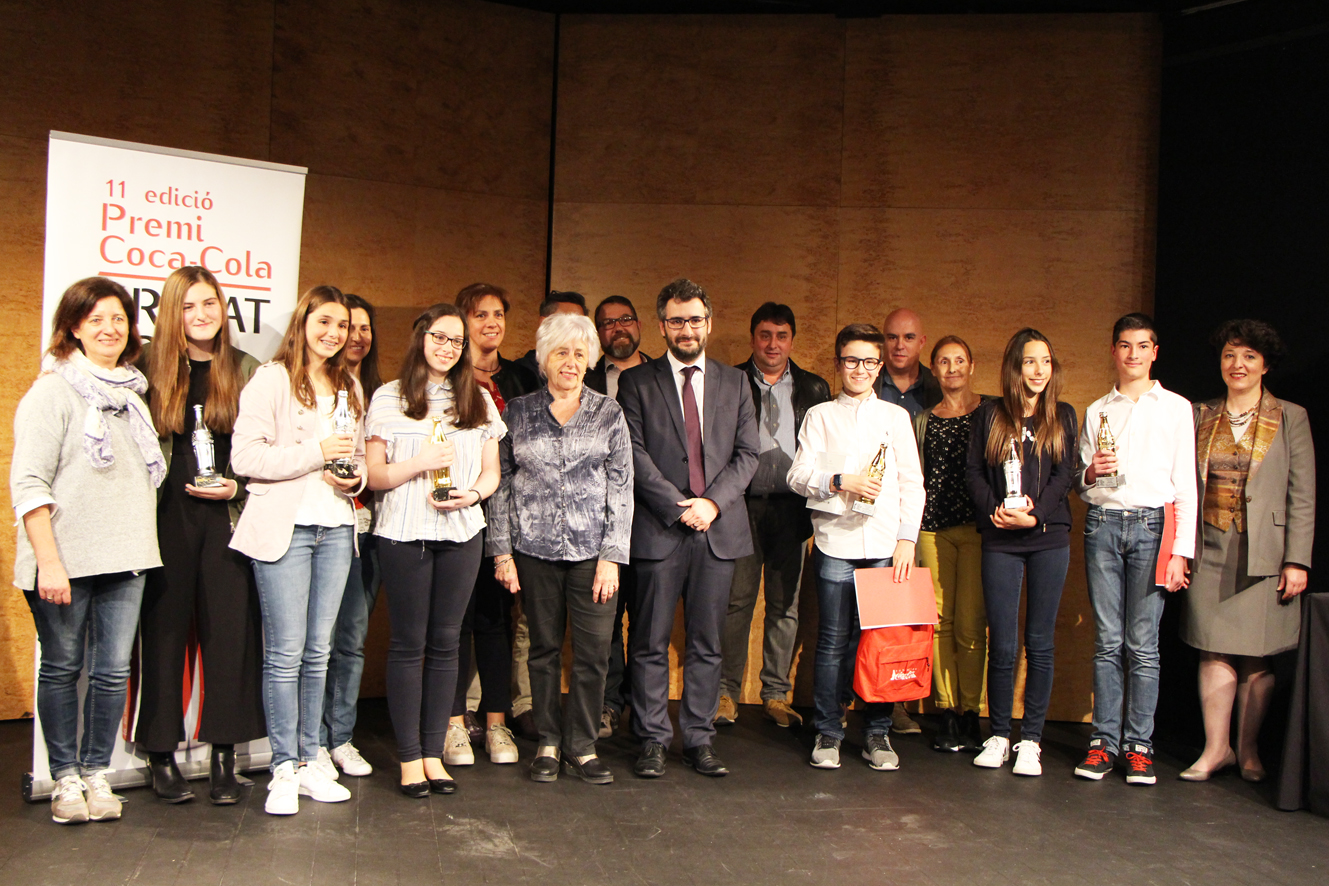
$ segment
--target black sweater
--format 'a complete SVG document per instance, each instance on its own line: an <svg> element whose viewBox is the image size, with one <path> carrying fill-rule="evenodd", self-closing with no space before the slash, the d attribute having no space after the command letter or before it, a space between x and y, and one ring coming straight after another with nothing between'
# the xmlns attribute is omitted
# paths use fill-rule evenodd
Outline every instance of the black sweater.
<svg viewBox="0 0 1329 886"><path fill-rule="evenodd" d="M1050 451L1034 456L1034 442L1022 440L1022 490L1034 503L1032 514L1038 521L1034 528L1002 529L993 525L991 517L1005 497L1005 482L1002 464L991 465L986 459L986 449L990 430L999 401L988 401L979 406L973 421L966 468L966 481L976 508L977 523L984 549L999 552L1020 553L1068 547L1072 519L1067 497L1078 472L1077 425L1076 411L1070 404L1058 402L1057 407L1064 434L1064 454L1061 461L1054 464Z"/></svg>

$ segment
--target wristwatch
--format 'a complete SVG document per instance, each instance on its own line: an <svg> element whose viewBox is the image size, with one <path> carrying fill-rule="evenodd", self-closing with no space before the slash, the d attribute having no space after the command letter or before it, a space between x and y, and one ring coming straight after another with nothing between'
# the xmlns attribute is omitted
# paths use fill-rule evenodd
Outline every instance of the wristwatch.
<svg viewBox="0 0 1329 886"><path fill-rule="evenodd" d="M836 492L844 491L841 484L842 474L837 473L832 476L831 482L832 490Z"/></svg>

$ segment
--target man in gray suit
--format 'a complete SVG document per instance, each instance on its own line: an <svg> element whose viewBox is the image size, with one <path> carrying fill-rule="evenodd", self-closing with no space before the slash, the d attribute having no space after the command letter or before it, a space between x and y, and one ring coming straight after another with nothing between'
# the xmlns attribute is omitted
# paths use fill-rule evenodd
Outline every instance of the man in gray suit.
<svg viewBox="0 0 1329 886"><path fill-rule="evenodd" d="M645 743L633 771L641 777L656 778L664 774L666 749L674 733L668 716L669 644L678 600L684 600L686 643L679 719L685 761L702 774L719 777L729 773L712 748L721 674L721 637L735 560L753 551L743 494L758 464L759 437L749 384L741 371L707 358L704 351L711 328L712 305L703 288L681 277L666 286L657 297L657 314L668 351L665 357L623 372L617 396L628 424L634 452L636 506L630 551L638 580L637 598L631 611L632 706L634 731Z"/></svg>

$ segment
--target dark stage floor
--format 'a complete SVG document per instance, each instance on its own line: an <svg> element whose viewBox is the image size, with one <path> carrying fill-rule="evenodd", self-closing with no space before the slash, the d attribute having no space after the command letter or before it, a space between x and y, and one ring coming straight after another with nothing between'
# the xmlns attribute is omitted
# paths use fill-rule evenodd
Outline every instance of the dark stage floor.
<svg viewBox="0 0 1329 886"><path fill-rule="evenodd" d="M0 783L10 787L0 806L0 884L312 884L517 883L562 884L825 883L960 884L1318 884L1329 882L1329 820L1271 808L1272 789L1225 776L1203 785L1177 782L1178 760L1159 760L1160 783L1152 788L1127 786L1120 774L1100 784L1077 781L1069 774L1082 753L1084 728L1052 725L1044 743L1045 776L1032 780L975 768L962 756L934 753L921 736L895 737L903 769L887 773L871 772L849 744L840 771L813 770L806 762L812 738L808 731L783 731L761 718L759 708L744 707L737 725L721 732L716 748L734 773L721 780L704 779L672 756L665 778L651 782L630 775L636 746L625 736L601 743L601 753L615 770L616 784L597 788L565 776L553 785L534 785L524 772L533 748L522 742L522 765L457 767L460 794L415 802L396 793L392 738L382 701L364 703L356 742L379 771L367 779L346 779L353 801L331 806L304 800L293 819L264 814L266 774L240 805L216 808L203 801L168 807L144 789L132 790L121 822L61 827L49 821L49 803L23 804L18 785L30 759L30 722L0 722Z"/></svg>

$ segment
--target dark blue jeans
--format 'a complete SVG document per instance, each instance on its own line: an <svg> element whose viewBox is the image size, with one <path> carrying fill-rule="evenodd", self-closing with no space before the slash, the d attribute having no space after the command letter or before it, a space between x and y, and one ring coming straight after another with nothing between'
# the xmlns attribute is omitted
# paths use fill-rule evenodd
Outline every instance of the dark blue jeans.
<svg viewBox="0 0 1329 886"><path fill-rule="evenodd" d="M827 556L814 546L813 558L819 602L819 621L814 673L814 725L819 733L843 740L845 732L841 722L841 702L852 697L852 687L860 628L858 617L854 577L854 569L891 566L891 558L875 560L847 560ZM886 735L891 724L892 705L888 703L866 703L863 736Z"/></svg>
<svg viewBox="0 0 1329 886"><path fill-rule="evenodd" d="M1089 596L1095 619L1093 739L1102 739L1114 755L1123 742L1151 746L1159 679L1159 627L1167 592L1154 581L1164 522L1164 509L1110 510L1091 506L1085 522L1085 557ZM1125 722L1123 731L1123 703L1125 707Z"/></svg>
<svg viewBox="0 0 1329 886"><path fill-rule="evenodd" d="M42 600L35 591L24 591L41 645L37 705L52 778L56 780L68 775L89 774L109 767L119 724L124 713L130 662L145 583L145 573L126 572L70 579L71 603L62 606ZM86 642L88 684L83 706L83 742L80 754L78 736L79 721L78 680L84 664Z"/></svg>
<svg viewBox="0 0 1329 886"><path fill-rule="evenodd" d="M379 591L379 571L377 539L368 533L358 535L359 555L353 557L334 630L327 674L320 746L332 749L351 741L356 719L358 699L364 663L364 646L370 619Z"/></svg>
<svg viewBox="0 0 1329 886"><path fill-rule="evenodd" d="M1068 547L1017 554L984 550L982 568L984 595L989 628L988 699L992 735L1010 738L1015 668L1018 654L1020 597L1026 571L1029 577L1024 640L1027 666L1021 739L1039 742L1049 703L1053 681L1056 619L1069 563Z"/></svg>

